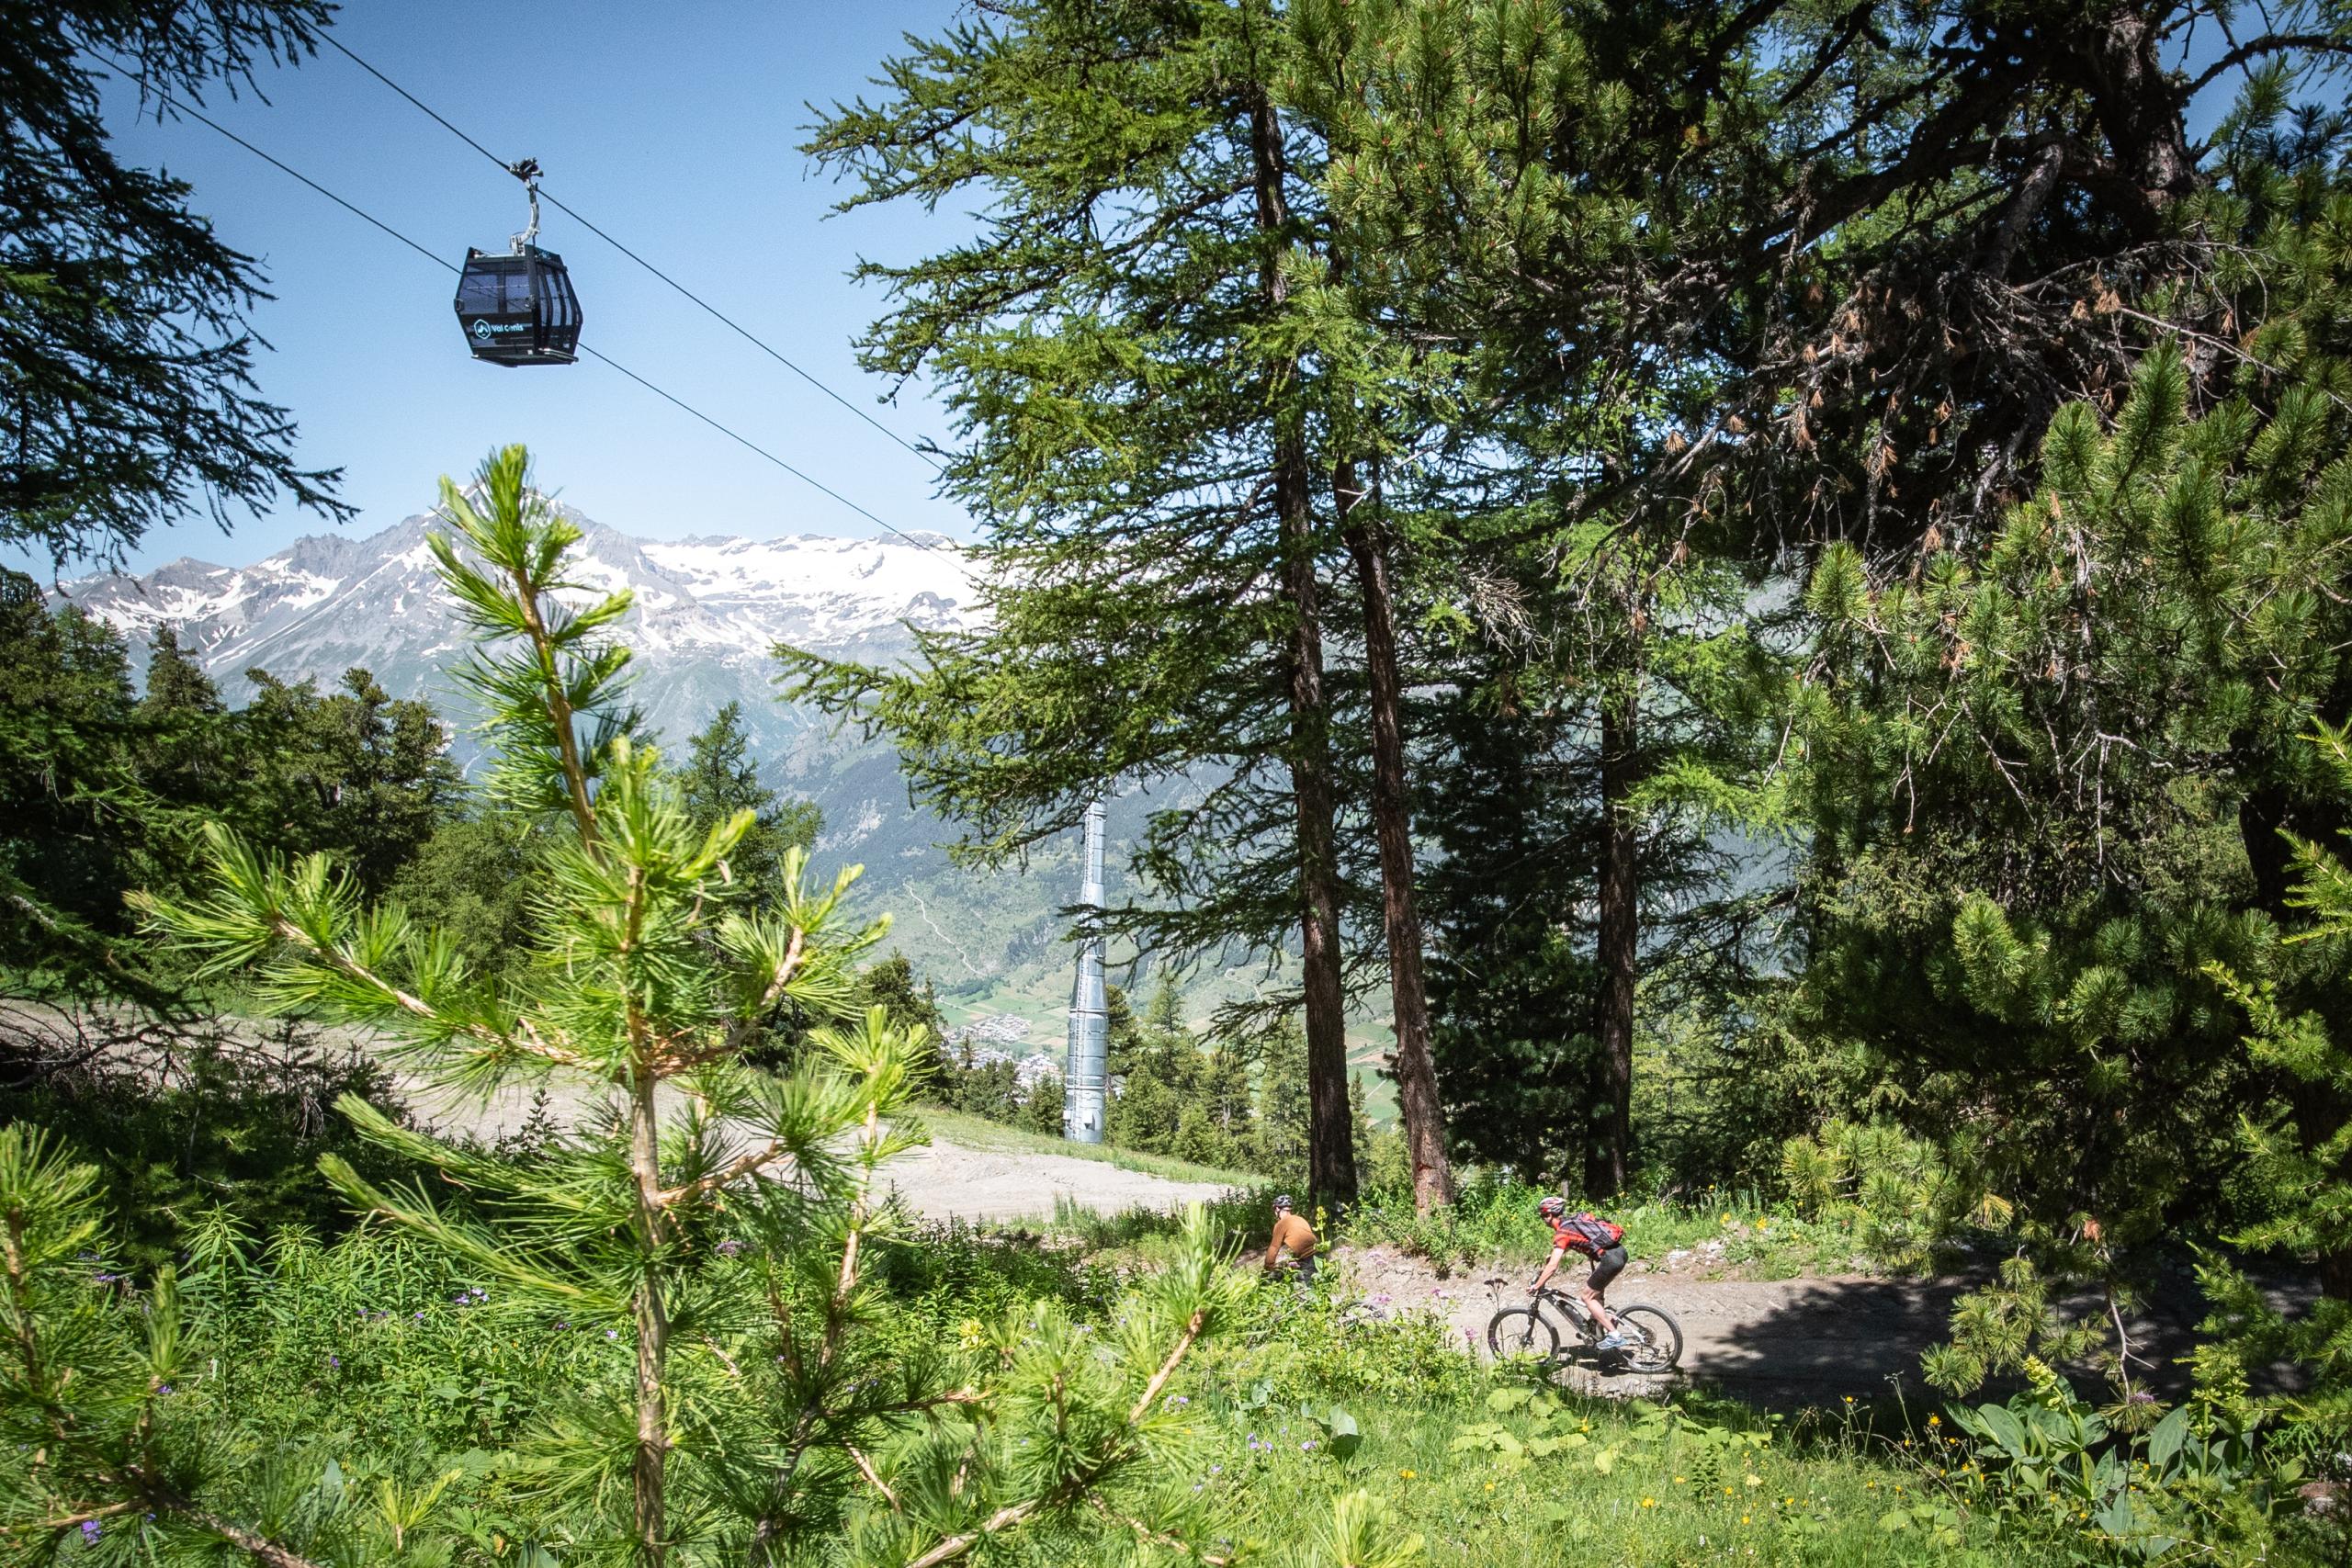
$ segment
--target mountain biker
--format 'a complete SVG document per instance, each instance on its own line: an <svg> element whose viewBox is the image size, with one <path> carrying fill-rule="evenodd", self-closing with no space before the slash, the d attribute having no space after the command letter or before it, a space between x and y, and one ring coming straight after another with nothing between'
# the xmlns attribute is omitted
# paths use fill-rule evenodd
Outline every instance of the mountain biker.
<svg viewBox="0 0 2352 1568"><path fill-rule="evenodd" d="M1595 1348L1605 1351L1623 1348L1626 1342L1602 1300L1606 1287L1627 1266L1627 1255L1622 1242L1623 1228L1587 1212L1569 1215L1565 1199L1549 1195L1539 1203L1539 1213L1552 1228L1554 1249L1531 1288L1531 1295L1540 1292L1559 1269L1571 1249L1591 1259L1592 1267L1588 1279L1575 1289L1604 1334Z"/></svg>
<svg viewBox="0 0 2352 1568"><path fill-rule="evenodd" d="M1270 1272L1276 1267L1278 1256L1287 1248L1301 1284L1311 1283L1317 1272L1316 1258L1317 1237L1309 1224L1293 1212L1292 1199L1286 1194L1281 1194L1273 1200L1274 1221L1272 1238L1264 1258L1264 1269Z"/></svg>

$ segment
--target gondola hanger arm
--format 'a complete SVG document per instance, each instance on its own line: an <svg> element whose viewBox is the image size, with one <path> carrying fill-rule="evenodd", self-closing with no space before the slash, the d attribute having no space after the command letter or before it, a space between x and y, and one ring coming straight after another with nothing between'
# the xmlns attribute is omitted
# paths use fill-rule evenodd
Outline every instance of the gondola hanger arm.
<svg viewBox="0 0 2352 1568"><path fill-rule="evenodd" d="M507 171L525 185L529 203L529 220L526 230L511 237L512 254L519 255L534 243L540 225L538 183L542 171L536 159L526 157L507 165Z"/></svg>

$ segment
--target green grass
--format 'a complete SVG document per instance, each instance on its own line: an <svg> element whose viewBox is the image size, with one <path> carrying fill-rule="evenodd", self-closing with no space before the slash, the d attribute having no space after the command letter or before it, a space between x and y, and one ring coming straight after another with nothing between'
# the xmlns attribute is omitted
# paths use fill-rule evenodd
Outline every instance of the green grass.
<svg viewBox="0 0 2352 1568"><path fill-rule="evenodd" d="M1320 1568L1338 1561L1324 1540L1338 1499L1360 1492L1385 1513L1389 1539L1420 1538L1419 1568L1617 1568L1731 1562L1849 1568L1894 1562L1969 1565L2115 1562L2085 1528L2058 1517L2001 1537L2002 1514L1969 1480L1959 1441L1918 1408L1854 1406L1784 1421L1728 1402L1687 1395L1670 1407L1580 1398L1464 1356L1449 1326L1429 1314L1366 1323L1330 1287L1252 1291L1231 1324L1202 1341L1165 1395L1191 1429L1155 1438L1163 1517L1202 1552L1283 1568ZM256 1452L282 1441L327 1444L352 1473L415 1483L460 1472L429 1525L445 1533L460 1515L531 1537L560 1518L526 1467L488 1464L490 1453L527 1447L547 1418L627 1386L633 1369L625 1323L553 1320L493 1285L469 1302L472 1273L412 1238L368 1231L323 1248L288 1234L252 1247L250 1262L191 1260L190 1329L201 1346L177 1414ZM1088 1322L1115 1327L1127 1295L1122 1269L1057 1243L949 1224L875 1248L869 1280L889 1303L875 1331L910 1358L954 1345L966 1322L1016 1314L1051 1299ZM1128 1555L1127 1532L1109 1524L1100 1537L1013 1534L989 1556L1008 1568L1062 1568L1074 1562L1179 1562L1176 1552ZM727 1398L734 1368L697 1362L697 1398ZM748 1261L713 1264L718 1299L743 1299L724 1277L757 1280ZM1160 1237L1145 1234L1130 1243L1142 1267ZM1361 1444L1341 1457L1332 1438L1351 1425ZM113 1308L127 1333L138 1314L128 1299ZM980 1123L1014 1143L1049 1141Z"/></svg>
<svg viewBox="0 0 2352 1568"><path fill-rule="evenodd" d="M1781 1419L1725 1401L1688 1394L1670 1405L1584 1398L1462 1355L1442 1321L1426 1314L1369 1324L1351 1319L1333 1292L1266 1291L1254 1297L1242 1324L1188 1368L1182 1388L1199 1418L1195 1450L1185 1457L1208 1525L1196 1543L1211 1553L1244 1545L1243 1559L1285 1565L1335 1561L1319 1541L1340 1496L1361 1490L1388 1512L1390 1538L1421 1537L1424 1568L1486 1568L1496 1564L1657 1565L1721 1561L1838 1565L1899 1562L2054 1564L2068 1559L2031 1540L1996 1539L1996 1516L1958 1506L1964 1457L1939 1427L1911 1426L1924 1412L1848 1403L1833 1413ZM1888 1526L1890 1514L1925 1505L1939 1516L1927 1528ZM1331 1436L1351 1423L1361 1437L1352 1454L1336 1452Z"/></svg>
<svg viewBox="0 0 2352 1568"><path fill-rule="evenodd" d="M1882 1525L1890 1510L1945 1498L1930 1467L1888 1461L1832 1439L1794 1440L1782 1425L1734 1407L1679 1410L1661 1421L1655 1408L1545 1397L1498 1411L1479 1397L1430 1403L1353 1400L1344 1406L1363 1434L1362 1445L1345 1463L1329 1457L1321 1427L1296 1409L1213 1407L1209 1462L1199 1475L1236 1541L1258 1541L1276 1562L1308 1556L1337 1496L1361 1488L1386 1506L1395 1534L1421 1536L1428 1568L1491 1568L1495 1564L1663 1565L1720 1561L1845 1565L1907 1562L2026 1564L2066 1560L2018 1539L1997 1539L1991 1519L1963 1514L1940 1543L1912 1529L1896 1537Z"/></svg>
<svg viewBox="0 0 2352 1568"><path fill-rule="evenodd" d="M1252 1189L1267 1184L1268 1179L1261 1175L1199 1165L1173 1157L1100 1145L1076 1143L939 1107L924 1105L918 1111L922 1122L937 1137L960 1146L980 1150L1062 1156L1102 1162L1116 1168L1180 1181Z"/></svg>

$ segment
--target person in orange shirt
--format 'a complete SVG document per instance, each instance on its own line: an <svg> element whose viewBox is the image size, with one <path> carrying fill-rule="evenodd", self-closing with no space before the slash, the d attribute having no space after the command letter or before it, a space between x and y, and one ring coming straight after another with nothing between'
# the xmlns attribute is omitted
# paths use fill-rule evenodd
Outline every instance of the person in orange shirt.
<svg viewBox="0 0 2352 1568"><path fill-rule="evenodd" d="M1272 1238L1264 1258L1264 1269L1270 1272L1276 1268L1280 1255L1286 1251L1302 1284L1312 1282L1317 1270L1316 1259L1317 1237L1308 1223L1293 1212L1292 1199L1286 1194L1276 1196L1273 1202L1274 1219Z"/></svg>

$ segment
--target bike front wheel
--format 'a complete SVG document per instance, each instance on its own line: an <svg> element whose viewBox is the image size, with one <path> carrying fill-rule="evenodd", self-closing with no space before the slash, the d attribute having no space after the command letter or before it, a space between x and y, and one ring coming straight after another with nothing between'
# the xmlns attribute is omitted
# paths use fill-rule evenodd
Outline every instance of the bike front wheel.
<svg viewBox="0 0 2352 1568"><path fill-rule="evenodd" d="M1662 1308L1647 1304L1632 1304L1613 1310L1617 1328L1625 1342L1619 1357L1628 1370L1640 1372L1661 1372L1676 1367L1683 1348L1683 1336L1678 1321Z"/></svg>
<svg viewBox="0 0 2352 1568"><path fill-rule="evenodd" d="M1487 1326L1487 1341L1491 1353L1498 1359L1532 1354L1548 1362L1556 1356L1558 1346L1557 1329L1532 1305L1521 1307L1508 1307L1495 1313Z"/></svg>

